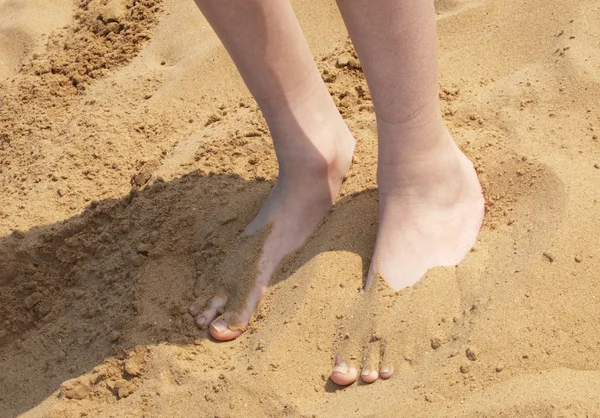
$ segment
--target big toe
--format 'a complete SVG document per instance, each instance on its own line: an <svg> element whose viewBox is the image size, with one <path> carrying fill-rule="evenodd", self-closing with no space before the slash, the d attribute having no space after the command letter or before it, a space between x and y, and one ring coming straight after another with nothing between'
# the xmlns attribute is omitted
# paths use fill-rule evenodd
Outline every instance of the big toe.
<svg viewBox="0 0 600 418"><path fill-rule="evenodd" d="M356 368L352 367L345 363L341 363L336 365L333 369L330 377L332 381L338 385L342 386L346 386L352 384L357 380L358 374Z"/></svg>
<svg viewBox="0 0 600 418"><path fill-rule="evenodd" d="M212 322L209 328L211 336L219 341L229 341L233 340L243 333L244 331L240 329L231 329L227 323L222 319L217 319Z"/></svg>

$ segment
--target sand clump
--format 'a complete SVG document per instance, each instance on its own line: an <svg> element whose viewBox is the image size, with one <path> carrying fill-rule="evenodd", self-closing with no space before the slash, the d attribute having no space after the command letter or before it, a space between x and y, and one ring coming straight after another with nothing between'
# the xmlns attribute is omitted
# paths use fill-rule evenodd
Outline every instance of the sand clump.
<svg viewBox="0 0 600 418"><path fill-rule="evenodd" d="M82 0L77 2L73 25L64 32L58 32L49 38L45 54L34 54L31 61L20 69L22 73L40 76L48 74L61 75L72 83L74 87L82 89L94 79L101 77L113 68L127 64L151 36L149 30L156 24L158 15L161 9L161 2L153 0L140 1L102 0ZM63 86L65 82L59 76L54 83Z"/></svg>
<svg viewBox="0 0 600 418"><path fill-rule="evenodd" d="M593 416L599 413L600 338L597 332L598 306L598 177L600 113L596 37L600 8L588 2L437 1L440 44L440 96L444 117L457 143L476 166L486 197L486 216L479 242L460 266L434 269L414 287L395 293L384 287L366 298L361 290L372 252L377 225L376 129L371 98L357 57L346 36L333 2L293 2L316 56L322 78L357 140L356 157L334 208L303 248L283 260L246 333L232 343L218 344L196 327L186 309L198 297L211 297L216 287L244 271L243 256L257 251L239 236L277 180L276 158L265 121L193 3L76 1L54 17L45 36L30 31L22 35L38 41L17 43L0 81L0 358L0 416L190 416L447 416ZM341 349L357 366L384 352L396 372L389 381L340 389L327 379L336 355ZM0 10L12 13L12 4L0 2Z"/></svg>

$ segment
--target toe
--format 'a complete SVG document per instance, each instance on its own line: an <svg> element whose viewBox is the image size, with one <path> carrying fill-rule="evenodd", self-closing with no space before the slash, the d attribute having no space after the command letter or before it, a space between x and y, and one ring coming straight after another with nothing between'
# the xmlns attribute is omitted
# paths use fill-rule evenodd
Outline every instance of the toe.
<svg viewBox="0 0 600 418"><path fill-rule="evenodd" d="M392 367L386 368L388 367L385 367L381 369L380 373L380 377L385 380L390 378L393 374L394 372L394 368Z"/></svg>
<svg viewBox="0 0 600 418"><path fill-rule="evenodd" d="M380 377L385 380L390 378L394 372L394 368L391 360L394 356L391 355L391 350L384 340L381 347L381 355L382 359L381 362Z"/></svg>
<svg viewBox="0 0 600 418"><path fill-rule="evenodd" d="M199 315L203 308L206 302L206 300L202 300L198 298L190 305L188 309L188 313L195 318Z"/></svg>
<svg viewBox="0 0 600 418"><path fill-rule="evenodd" d="M195 318L195 322L200 328L204 328L208 326L218 315L220 311L225 305L227 301L227 298L219 296L214 296L209 306L203 311L199 315L196 308L193 313L192 310L193 304L190 308L190 312Z"/></svg>
<svg viewBox="0 0 600 418"><path fill-rule="evenodd" d="M376 370L363 369L361 376L362 380L366 383L372 383L374 382L378 379L379 375L378 371Z"/></svg>
<svg viewBox="0 0 600 418"><path fill-rule="evenodd" d="M330 376L331 380L338 385L342 386L346 386L354 383L357 379L358 374L356 368L349 365L340 358L338 358Z"/></svg>
<svg viewBox="0 0 600 418"><path fill-rule="evenodd" d="M362 370L361 375L362 380L366 383L373 383L378 379L379 375L380 349L381 348L380 339L373 336L364 348L363 355L363 366Z"/></svg>
<svg viewBox="0 0 600 418"><path fill-rule="evenodd" d="M245 308L241 312L233 311L228 311L226 312L211 323L210 328L211 335L217 340L222 341L229 341L234 339L241 335L246 329L249 323L255 308L262 295L261 290L263 286L256 286L247 300ZM235 300L233 304L235 307Z"/></svg>
<svg viewBox="0 0 600 418"><path fill-rule="evenodd" d="M232 330L228 325L223 319L217 319L211 323L210 328L210 332L213 337L214 338L219 341L228 341L232 340L236 338L243 333L243 330L238 329Z"/></svg>

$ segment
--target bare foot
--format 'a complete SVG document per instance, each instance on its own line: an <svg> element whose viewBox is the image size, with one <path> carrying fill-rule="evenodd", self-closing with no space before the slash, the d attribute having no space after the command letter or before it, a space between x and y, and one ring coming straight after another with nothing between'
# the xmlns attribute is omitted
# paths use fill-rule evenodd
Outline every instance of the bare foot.
<svg viewBox="0 0 600 418"><path fill-rule="evenodd" d="M484 201L481 188L473 165L454 143L449 133L444 128L442 137L435 145L402 155L398 159L388 158L378 166L379 204L379 226L373 256L366 283L367 292L377 277L382 277L395 292L419 281L428 270L437 266L451 266L459 263L475 244L482 223L484 212ZM339 354L331 375L332 381L340 385L349 385L358 378L357 369ZM379 364L375 361L363 361L361 376L364 382L371 383L379 377L387 379L393 374L393 366L386 361Z"/></svg>
<svg viewBox="0 0 600 418"><path fill-rule="evenodd" d="M364 383L372 383L379 379L387 380L392 376L395 370L391 363L385 347L385 342L371 336L363 349L362 366L360 376ZM336 358L336 362L331 374L331 380L338 385L345 386L352 384L357 380L358 376L357 368L351 363L347 362L343 355L338 354Z"/></svg>
<svg viewBox="0 0 600 418"><path fill-rule="evenodd" d="M390 316L389 302L396 294L380 277L378 277L375 285L356 300L348 317L350 318L349 328L344 328L345 337L338 342L338 352L331 375L331 380L341 386L351 385L360 377L366 383L372 383L380 378L385 380L391 377L394 372L393 360L398 358L397 354L398 344L388 341L386 337L390 334L385 331L385 324L379 323L379 318L385 318Z"/></svg>
<svg viewBox="0 0 600 418"><path fill-rule="evenodd" d="M430 160L418 160L415 167L405 168L389 165L379 167L379 226L374 252L366 284L367 290L378 273L396 291L414 284L430 269L437 266L449 266L458 264L475 244L483 220L484 210L484 200L480 184L472 164L447 135L449 140L440 146L443 150L434 153Z"/></svg>
<svg viewBox="0 0 600 418"><path fill-rule="evenodd" d="M238 275L252 277L223 277L222 282L215 285L216 291L213 298L205 305L203 296L190 306L189 311L200 328L210 327L210 333L217 340L226 341L234 339L244 332L258 303L262 297L277 266L284 257L299 248L312 233L332 207L351 162L355 141L334 106L330 113L314 118L311 124L299 124L297 120L284 120L277 126L271 127L280 166L279 178L259 213L243 232L250 238L249 244L258 248L253 256L251 251ZM290 131L295 137L281 141L276 135L289 135ZM283 127L288 122L288 128Z"/></svg>
<svg viewBox="0 0 600 418"><path fill-rule="evenodd" d="M395 293L380 277L377 284L353 303L352 312L348 315L350 328L344 328L345 337L338 344L338 352L331 375L331 380L341 386L351 385L360 376L365 383L372 383L381 378L385 380L391 377L394 372L393 361L396 344L388 344L386 337L387 333L383 331L382 324L378 323L380 318L389 317L390 313L388 305L390 297L395 297ZM360 360L360 364L356 363Z"/></svg>

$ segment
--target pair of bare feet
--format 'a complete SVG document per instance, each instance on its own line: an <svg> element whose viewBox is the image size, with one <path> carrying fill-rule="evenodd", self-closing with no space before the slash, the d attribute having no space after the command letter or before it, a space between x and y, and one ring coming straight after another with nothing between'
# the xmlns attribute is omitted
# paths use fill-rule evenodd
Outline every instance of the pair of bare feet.
<svg viewBox="0 0 600 418"><path fill-rule="evenodd" d="M379 136L385 135L387 143L403 144L404 149L395 151L393 159L380 154L378 172L379 204L379 225L365 293L379 274L396 291L414 284L432 267L457 264L475 244L483 218L484 204L481 188L473 165L457 147L440 118L433 126L411 128L401 125L387 126L380 121ZM280 168L278 181L257 216L243 233L251 236L266 230L253 288L242 300L222 288L207 304L197 301L188 309L199 327L209 329L212 336L219 341L233 340L243 333L268 285L270 278L283 257L301 247L332 207L351 163L355 140L338 113L331 108L329 117L319 118L321 123L302 127L286 125L285 120L270 125L275 141ZM358 378L357 368L338 355L330 379L338 385L349 385ZM387 365L383 370L373 370L363 365L362 379L369 383L381 378L388 379L394 370ZM299 135L307 137L302 141L293 140ZM409 149L410 144L420 144Z"/></svg>

